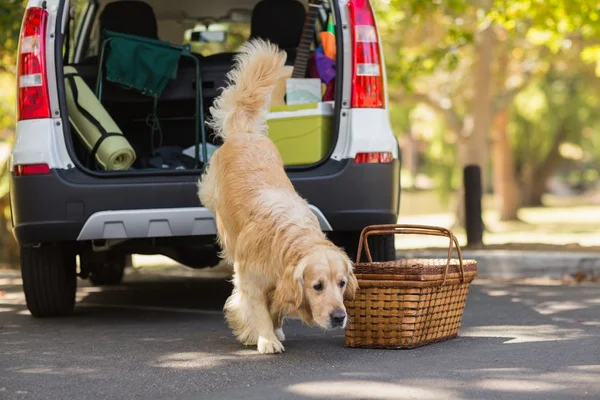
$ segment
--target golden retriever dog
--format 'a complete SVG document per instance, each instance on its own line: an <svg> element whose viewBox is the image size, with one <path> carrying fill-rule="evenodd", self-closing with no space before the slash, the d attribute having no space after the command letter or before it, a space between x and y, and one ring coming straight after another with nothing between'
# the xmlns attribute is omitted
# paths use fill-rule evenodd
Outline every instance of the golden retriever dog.
<svg viewBox="0 0 600 400"><path fill-rule="evenodd" d="M347 319L343 298L353 298L357 287L352 264L347 255L327 239L306 201L297 194L284 170L282 158L267 134L266 116L272 92L281 76L286 56L274 44L261 40L252 40L244 45L237 56L236 67L229 73L229 83L211 109L213 127L216 135L223 139L224 143L214 154L199 184L199 196L202 204L215 213L219 240L225 260L233 265L233 290L224 307L226 319L238 340L245 345L256 345L260 353L279 353L284 352L282 324L286 316L300 317L305 323L328 329L345 326Z"/></svg>

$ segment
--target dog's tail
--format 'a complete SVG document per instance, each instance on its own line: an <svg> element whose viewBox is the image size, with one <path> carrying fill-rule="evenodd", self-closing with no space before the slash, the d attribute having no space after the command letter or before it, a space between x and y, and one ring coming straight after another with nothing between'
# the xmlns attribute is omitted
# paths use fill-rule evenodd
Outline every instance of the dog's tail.
<svg viewBox="0 0 600 400"><path fill-rule="evenodd" d="M275 45L260 39L253 39L242 46L239 53L236 57L236 66L228 75L229 85L215 101L210 110L212 117L209 124L214 130L215 135L225 140L228 135L236 134L257 133L267 134L266 117L270 103L273 90L282 76L286 55Z"/></svg>

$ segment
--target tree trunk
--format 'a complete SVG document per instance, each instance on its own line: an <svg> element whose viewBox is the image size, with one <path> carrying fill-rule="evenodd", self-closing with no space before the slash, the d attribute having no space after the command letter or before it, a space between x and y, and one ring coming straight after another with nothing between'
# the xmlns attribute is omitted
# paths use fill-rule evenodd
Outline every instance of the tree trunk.
<svg viewBox="0 0 600 400"><path fill-rule="evenodd" d="M526 190L523 197L522 206L525 207L539 207L543 206L542 197L546 190L546 181L537 181L532 183L528 190Z"/></svg>
<svg viewBox="0 0 600 400"><path fill-rule="evenodd" d="M504 104L496 113L492 122L492 149L493 183L495 202L501 221L511 221L518 220L518 209L519 205L518 190L516 179L516 170L510 142L508 135L509 111L509 104ZM508 50L503 45L498 62L497 81L498 92L503 93L507 77L508 67L509 61Z"/></svg>
<svg viewBox="0 0 600 400"><path fill-rule="evenodd" d="M492 156L494 179L495 201L499 212L501 221L513 221L518 220L519 196L512 150L508 136L508 131L509 111L505 109L498 112L494 118L493 127L493 158Z"/></svg>
<svg viewBox="0 0 600 400"><path fill-rule="evenodd" d="M415 185L418 172L419 163L418 140L415 134L412 124L409 127L409 136L408 134L409 142L409 147L410 151L409 152L410 156L409 165L409 171L413 180L413 185Z"/></svg>
<svg viewBox="0 0 600 400"><path fill-rule="evenodd" d="M537 167L531 164L524 164L521 179L521 200L520 207L537 207L542 206L542 195L544 194L546 187L546 180L538 181L537 176L538 176Z"/></svg>
<svg viewBox="0 0 600 400"><path fill-rule="evenodd" d="M399 141L402 152L402 166L403 170L408 172L411 178L411 187L403 182L403 189L414 189L418 172L418 142L412 126L409 126L407 134L399 138Z"/></svg>
<svg viewBox="0 0 600 400"><path fill-rule="evenodd" d="M522 181L522 201L521 205L525 207L534 207L543 206L542 197L545 192L548 179L556 169L562 159L560 152L560 146L567 138L568 132L564 122L562 122L554 136L552 147L542 162L535 166L530 165L525 168Z"/></svg>
<svg viewBox="0 0 600 400"><path fill-rule="evenodd" d="M464 188L462 187L456 192L455 197L456 201L454 207L455 213L454 211L455 218L454 222L451 227L451 229L455 229L461 227L466 227L465 199L464 201Z"/></svg>
<svg viewBox="0 0 600 400"><path fill-rule="evenodd" d="M475 48L475 62L473 70L474 80L474 94L471 105L472 124L465 123L464 139L458 141L458 154L463 168L469 165L478 165L481 170L483 189L487 187L489 164L489 137L492 109L492 95L491 91L493 74L492 68L493 60L493 50L495 42L495 35L492 24L477 34ZM459 194L457 201L457 207L456 224L463 225L462 221L464 216L464 201L463 196Z"/></svg>
<svg viewBox="0 0 600 400"><path fill-rule="evenodd" d="M8 215L9 211L9 195L5 194L0 200L0 264L5 264L11 266L18 264L19 258L19 248L12 234L12 225Z"/></svg>
<svg viewBox="0 0 600 400"><path fill-rule="evenodd" d="M491 122L492 96L491 92L493 75L492 67L493 61L493 49L495 41L495 36L492 25L477 34L475 50L476 50L474 70L474 95L472 101L472 128L467 137L465 144L463 163L465 165L477 165L481 168L483 182L487 177L489 149L489 135Z"/></svg>

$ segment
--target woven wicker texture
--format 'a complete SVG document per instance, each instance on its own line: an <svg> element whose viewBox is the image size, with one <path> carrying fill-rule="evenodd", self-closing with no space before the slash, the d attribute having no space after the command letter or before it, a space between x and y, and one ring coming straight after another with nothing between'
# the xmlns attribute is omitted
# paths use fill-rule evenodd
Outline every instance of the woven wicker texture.
<svg viewBox="0 0 600 400"><path fill-rule="evenodd" d="M367 227L363 233L373 234L414 232L423 230L426 235L432 233L436 235L449 237L451 243L457 246L458 259L406 259L382 263L372 261L355 265L355 273L360 287L353 301L346 302L348 317L348 324L346 328L346 346L351 347L400 349L416 347L456 337L459 331L470 285L477 273L477 266L475 260L463 260L455 237L451 232L441 228L399 225Z"/></svg>

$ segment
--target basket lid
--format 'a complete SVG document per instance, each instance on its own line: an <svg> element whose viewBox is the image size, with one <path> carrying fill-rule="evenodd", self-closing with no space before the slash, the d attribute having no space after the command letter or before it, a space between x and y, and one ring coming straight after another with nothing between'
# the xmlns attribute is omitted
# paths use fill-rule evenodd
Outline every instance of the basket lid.
<svg viewBox="0 0 600 400"><path fill-rule="evenodd" d="M384 262L366 262L355 264L354 272L360 280L361 277L371 280L400 280L423 281L439 280L444 275L448 261L447 259L399 259L399 260ZM463 267L465 278L474 278L477 273L477 262L474 260L463 260ZM460 266L460 260L451 258L447 273L447 277L458 277L461 275Z"/></svg>

